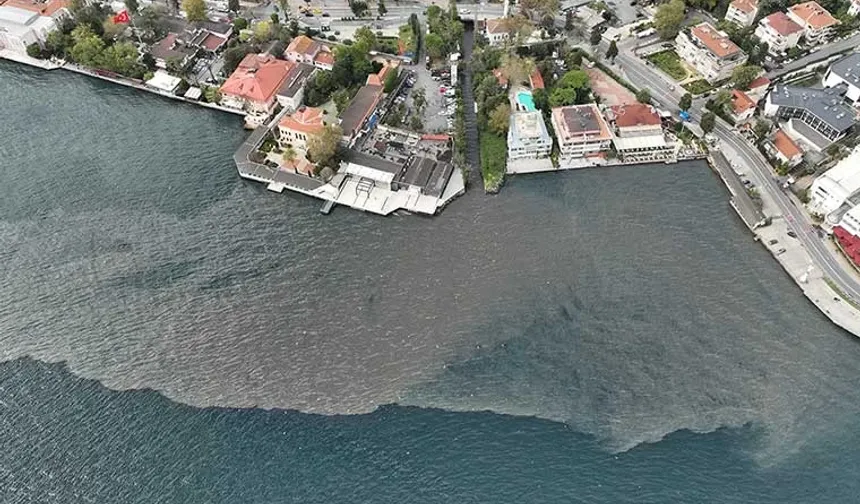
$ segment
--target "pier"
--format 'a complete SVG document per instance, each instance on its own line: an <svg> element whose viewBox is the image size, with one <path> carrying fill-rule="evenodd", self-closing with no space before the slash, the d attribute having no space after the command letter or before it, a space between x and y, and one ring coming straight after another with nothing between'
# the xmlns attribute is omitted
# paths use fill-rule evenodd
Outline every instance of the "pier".
<svg viewBox="0 0 860 504"><path fill-rule="evenodd" d="M751 231L764 224L766 219L762 211L755 203L737 174L732 168L730 163L721 151L713 151L708 158L710 165L723 181L731 194L730 204Z"/></svg>

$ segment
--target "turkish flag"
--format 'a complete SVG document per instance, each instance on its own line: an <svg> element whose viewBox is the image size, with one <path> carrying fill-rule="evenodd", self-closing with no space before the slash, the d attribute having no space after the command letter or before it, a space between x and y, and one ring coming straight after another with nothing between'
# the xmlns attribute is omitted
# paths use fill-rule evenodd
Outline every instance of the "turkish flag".
<svg viewBox="0 0 860 504"><path fill-rule="evenodd" d="M130 18L129 14L127 10L124 10L119 13L113 17L113 21L115 25L116 24L126 23L130 22Z"/></svg>

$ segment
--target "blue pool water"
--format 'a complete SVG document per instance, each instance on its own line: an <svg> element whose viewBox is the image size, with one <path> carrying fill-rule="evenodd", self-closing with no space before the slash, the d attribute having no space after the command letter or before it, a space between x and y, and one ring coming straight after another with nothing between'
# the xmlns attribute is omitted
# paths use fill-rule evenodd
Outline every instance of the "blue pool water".
<svg viewBox="0 0 860 504"><path fill-rule="evenodd" d="M517 93L517 101L525 110L530 112L537 110L531 93L526 91L522 91Z"/></svg>

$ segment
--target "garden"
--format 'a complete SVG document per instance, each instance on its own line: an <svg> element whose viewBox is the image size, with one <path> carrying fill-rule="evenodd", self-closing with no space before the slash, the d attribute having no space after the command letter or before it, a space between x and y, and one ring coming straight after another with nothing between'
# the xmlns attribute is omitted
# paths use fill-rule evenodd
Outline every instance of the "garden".
<svg viewBox="0 0 860 504"><path fill-rule="evenodd" d="M674 79L679 81L688 77L688 71L684 66L678 54L672 50L668 50L649 55L645 58Z"/></svg>
<svg viewBox="0 0 860 504"><path fill-rule="evenodd" d="M707 81L703 79L693 81L689 82L683 85L684 89L694 96L701 95L708 92L714 88Z"/></svg>

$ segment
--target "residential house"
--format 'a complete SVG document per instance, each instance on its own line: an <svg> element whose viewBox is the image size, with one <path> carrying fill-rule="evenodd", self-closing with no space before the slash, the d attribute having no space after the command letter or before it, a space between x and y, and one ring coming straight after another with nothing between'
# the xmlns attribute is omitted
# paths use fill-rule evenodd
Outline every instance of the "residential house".
<svg viewBox="0 0 860 504"><path fill-rule="evenodd" d="M310 137L321 134L325 126L323 118L323 109L303 106L291 114L285 115L278 124L278 131L279 135L278 140L281 145L290 145L294 148L301 151L306 151L307 147L307 143Z"/></svg>
<svg viewBox="0 0 860 504"><path fill-rule="evenodd" d="M810 200L808 206L812 212L823 216L827 216L841 209L854 207L854 197L860 193L860 147L855 147L854 151L847 157L838 162L834 167L828 170L814 180L809 190ZM831 224L838 222L838 218L831 218Z"/></svg>
<svg viewBox="0 0 860 504"><path fill-rule="evenodd" d="M496 46L504 44L510 37L510 27L509 18L503 17L504 18L487 19L485 22L484 34L490 45Z"/></svg>
<svg viewBox="0 0 860 504"><path fill-rule="evenodd" d="M340 123L343 133L342 143L350 146L353 142L364 130L366 124L368 130L375 125L376 119L375 111L383 94L383 87L378 85L365 85L359 89L355 96L349 104L340 114Z"/></svg>
<svg viewBox="0 0 860 504"><path fill-rule="evenodd" d="M287 77L278 91L276 99L283 108L293 111L302 106L304 89L311 76L315 70L313 66L303 63L299 63L292 65Z"/></svg>
<svg viewBox="0 0 860 504"><path fill-rule="evenodd" d="M27 47L33 44L43 47L48 35L59 27L61 21L70 17L67 0L47 0L43 1L31 0L0 0L0 50L4 49L22 56L27 56Z"/></svg>
<svg viewBox="0 0 860 504"><path fill-rule="evenodd" d="M599 156L610 149L612 134L608 125L595 104L585 104L552 108L551 121L559 144L561 160L567 160L578 158Z"/></svg>
<svg viewBox="0 0 860 504"><path fill-rule="evenodd" d="M860 0L851 0L847 13L847 14L852 16L856 16L860 15Z"/></svg>
<svg viewBox="0 0 860 504"><path fill-rule="evenodd" d="M173 33L168 33L165 37L149 47L149 52L154 59L157 68L163 69L167 69L169 65L179 71L184 70L193 60L197 54L198 48L185 43L181 38L179 34Z"/></svg>
<svg viewBox="0 0 860 504"><path fill-rule="evenodd" d="M747 61L747 55L735 44L731 41L726 33L719 31L707 22L703 22L687 30L680 32L676 38L676 49L679 55L699 72L708 82L716 82L729 79L734 69Z"/></svg>
<svg viewBox="0 0 860 504"><path fill-rule="evenodd" d="M769 117L774 117L785 123L786 132L795 140L806 144L810 149L820 152L847 134L855 124L856 116L854 109L844 103L843 96L846 90L845 86L822 89L806 88L777 84L767 96L763 114Z"/></svg>
<svg viewBox="0 0 860 504"><path fill-rule="evenodd" d="M751 26L755 19L758 13L758 0L733 0L729 5L725 17L726 20L733 22L742 27Z"/></svg>
<svg viewBox="0 0 860 504"><path fill-rule="evenodd" d="M767 43L769 52L772 54L784 53L790 49L797 46L801 37L804 33L804 29L790 18L787 14L777 11L760 20L758 25L754 33L761 41Z"/></svg>
<svg viewBox="0 0 860 504"><path fill-rule="evenodd" d="M333 69L334 59L328 46L309 37L304 35L299 35L291 41L284 53L286 59L293 62L309 64L322 69L329 70Z"/></svg>
<svg viewBox="0 0 860 504"><path fill-rule="evenodd" d="M518 112L510 115L507 139L508 150L507 155L509 160L526 159L535 159L548 157L552 148L552 138L549 134L540 111Z"/></svg>
<svg viewBox="0 0 860 504"><path fill-rule="evenodd" d="M661 116L653 106L640 103L613 106L607 110L607 118L614 129L614 135L612 142L621 160L628 162L642 162L671 160L675 158L675 147L667 142L663 130Z"/></svg>
<svg viewBox="0 0 860 504"><path fill-rule="evenodd" d="M529 81L531 89L534 90L541 89L545 89L545 84L542 76L539 69L536 68L529 77Z"/></svg>
<svg viewBox="0 0 860 504"><path fill-rule="evenodd" d="M753 99L756 103L760 102L765 96L772 82L767 77L762 75L757 78L750 83L749 88L746 92L749 97Z"/></svg>
<svg viewBox="0 0 860 504"><path fill-rule="evenodd" d="M295 63L278 59L268 54L247 54L220 89L221 97L221 105L247 111L246 122L248 126L255 127L263 123L272 113L277 102L277 94L287 79Z"/></svg>
<svg viewBox="0 0 860 504"><path fill-rule="evenodd" d="M397 74L399 65L399 62L391 60L393 61L386 61L380 70L375 74L368 74L366 81L366 85L377 86L385 86L385 81L391 73Z"/></svg>
<svg viewBox="0 0 860 504"><path fill-rule="evenodd" d="M825 87L830 88L840 86L845 86L846 90L845 97L849 100L856 106L860 103L860 53L854 52L838 60L831 65L824 77L823 82Z"/></svg>
<svg viewBox="0 0 860 504"><path fill-rule="evenodd" d="M774 135L770 142L769 148L769 152L779 163L785 163L791 167L795 166L801 162L803 158L803 152L799 145L780 128Z"/></svg>
<svg viewBox="0 0 860 504"><path fill-rule="evenodd" d="M749 120L754 114L756 107L756 102L744 92L735 88L731 94L731 115L736 124L740 124Z"/></svg>
<svg viewBox="0 0 860 504"><path fill-rule="evenodd" d="M807 43L813 45L817 45L825 42L830 35L833 27L840 22L814 0L803 3L791 6L788 10L788 16L804 29L804 35Z"/></svg>

